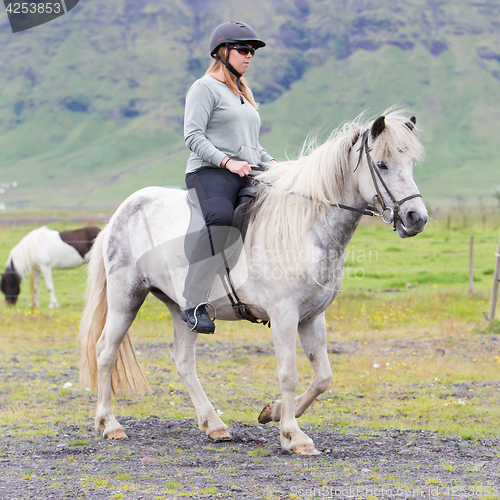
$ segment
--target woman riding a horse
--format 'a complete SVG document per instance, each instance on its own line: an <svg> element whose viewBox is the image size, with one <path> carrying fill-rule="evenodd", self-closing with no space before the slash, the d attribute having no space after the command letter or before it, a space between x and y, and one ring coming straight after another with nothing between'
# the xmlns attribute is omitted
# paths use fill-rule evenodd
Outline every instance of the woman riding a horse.
<svg viewBox="0 0 500 500"><path fill-rule="evenodd" d="M213 441L231 440L231 433L210 402L196 374L196 344L199 332L212 333L215 328L205 308L210 297L221 320L240 321L223 283L213 279L218 271L217 254L223 253L237 195L253 165L273 160L257 142L260 120L249 89L241 81L254 49L265 45L248 25L228 22L215 30L210 51L217 59L207 74L193 85L186 98L185 140L192 151L185 180L190 192L150 186L135 193L123 202L96 240L89 265L88 297L80 326L82 385L98 392L95 429L110 439L124 439L128 436L113 414L112 396L122 394L139 395L150 389L141 363L133 347L129 330L149 293L164 303L171 313L173 328L172 358L196 409L199 427ZM270 322L282 397L265 406L259 416L259 423L280 422L280 446L297 454L313 455L318 453L311 438L302 431L296 421L318 397L328 389L332 375L327 349L326 309L340 293L345 250L363 215L380 215L404 239L422 232L429 216L413 178L413 166L423 155L423 148L417 137L416 119L395 108L366 123L360 118L335 130L323 145L307 148L298 159L275 163L257 176L257 197L241 253L230 274L242 303L260 320ZM297 334L314 373L304 393L296 395L298 380L296 357ZM194 194L204 219L205 231L192 232Z"/></svg>
<svg viewBox="0 0 500 500"><path fill-rule="evenodd" d="M363 215L378 214L404 239L423 232L429 216L413 178L413 166L423 155L423 148L416 135L416 119L397 109L391 109L373 121L365 122L360 118L336 130L324 144L311 148L296 160L274 163L267 171L257 174L258 188L256 203L241 252L231 274L238 296L257 318L270 322L282 397L266 406L259 416L259 423L280 422L280 440L283 448L299 454L318 454L313 442L299 427L297 420L318 397L328 389L332 376L327 349L326 309L336 298L341 288L344 252ZM95 241L89 265L88 297L80 326L82 384L99 393L94 427L105 436L114 439L126 439L124 428L113 415L112 395L126 394L139 395L150 389L142 365L132 345L129 329L147 296L152 294L166 305L172 317L173 331L172 358L196 409L199 428L212 440L230 440L231 434L205 393L196 373L196 343L198 335L180 316L186 304L183 296L188 264L185 251L191 217L187 193L181 190L149 187L132 194L118 209ZM222 284L215 279L209 296L221 320L240 321ZM296 358L297 332L314 374L303 394L295 395L298 382Z"/></svg>
<svg viewBox="0 0 500 500"><path fill-rule="evenodd" d="M249 173L253 167L274 160L259 143L260 117L251 91L243 78L256 49L267 45L258 39L252 27L241 22L229 22L218 26L211 36L210 53L214 60L203 77L195 82L187 93L185 106L184 135L186 144L191 151L186 170L186 183L195 204L202 213L205 224L185 250L190 263L183 293L187 303L181 317L192 330L201 333L214 333L215 326L206 309L209 292L218 268L211 257L221 254L224 249L236 204L238 192L247 185Z"/></svg>

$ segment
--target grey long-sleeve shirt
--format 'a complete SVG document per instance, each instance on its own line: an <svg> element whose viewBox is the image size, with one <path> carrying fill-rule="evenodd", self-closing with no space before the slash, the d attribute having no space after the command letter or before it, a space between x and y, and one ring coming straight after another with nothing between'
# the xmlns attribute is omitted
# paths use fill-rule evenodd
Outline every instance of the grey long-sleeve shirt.
<svg viewBox="0 0 500 500"><path fill-rule="evenodd" d="M267 152L259 143L260 116L256 108L248 102L242 105L239 97L234 94L224 83L220 82L210 75L206 75L194 83L188 92L186 98L184 122L184 140L191 153L187 165L186 173L192 172L203 166L215 166L219 167L225 155L234 160L246 161L250 164L257 165L271 161L272 157Z"/></svg>

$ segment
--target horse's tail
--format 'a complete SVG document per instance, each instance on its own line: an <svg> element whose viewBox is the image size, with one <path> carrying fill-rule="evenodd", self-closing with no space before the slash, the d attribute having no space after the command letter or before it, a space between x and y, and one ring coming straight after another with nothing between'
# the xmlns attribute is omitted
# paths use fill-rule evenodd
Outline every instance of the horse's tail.
<svg viewBox="0 0 500 500"><path fill-rule="evenodd" d="M80 371L80 380L83 385L96 392L98 388L98 375L96 346L105 326L108 312L107 291L107 282L103 254L103 243L106 233L106 229L99 233L93 245L88 266L87 291L87 299L80 324L79 339L81 346ZM130 331L128 331L121 344L111 376L111 388L114 396L125 395L137 395L151 391L144 373L139 363L131 340Z"/></svg>

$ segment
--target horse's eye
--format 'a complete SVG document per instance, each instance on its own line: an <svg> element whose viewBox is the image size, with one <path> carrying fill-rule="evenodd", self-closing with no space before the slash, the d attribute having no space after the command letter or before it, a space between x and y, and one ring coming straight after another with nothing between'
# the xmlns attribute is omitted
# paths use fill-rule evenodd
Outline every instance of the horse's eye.
<svg viewBox="0 0 500 500"><path fill-rule="evenodd" d="M381 170L387 170L388 168L386 164L382 161L381 161L377 163L377 167Z"/></svg>

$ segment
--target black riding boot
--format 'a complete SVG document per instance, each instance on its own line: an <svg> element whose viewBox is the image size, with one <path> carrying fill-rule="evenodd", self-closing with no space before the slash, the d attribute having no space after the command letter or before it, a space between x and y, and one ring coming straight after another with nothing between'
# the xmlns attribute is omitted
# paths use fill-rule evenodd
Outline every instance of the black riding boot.
<svg viewBox="0 0 500 500"><path fill-rule="evenodd" d="M202 303L195 307L190 307L181 312L181 319L187 323L191 330L200 333L209 334L213 334L215 330L215 325L213 321L208 314L206 307L206 304Z"/></svg>

